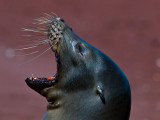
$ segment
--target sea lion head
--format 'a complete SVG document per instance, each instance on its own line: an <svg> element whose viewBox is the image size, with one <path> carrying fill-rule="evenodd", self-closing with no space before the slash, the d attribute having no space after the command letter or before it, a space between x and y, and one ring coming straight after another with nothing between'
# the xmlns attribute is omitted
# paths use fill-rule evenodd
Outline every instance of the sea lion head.
<svg viewBox="0 0 160 120"><path fill-rule="evenodd" d="M48 24L48 37L51 48L55 54L57 65L57 72L54 77L48 78L35 78L31 77L26 79L26 83L33 89L39 93L46 98L49 103L47 106L47 111L43 118L45 120L98 120L96 119L105 120L129 120L130 109L131 101L130 89L129 84L127 79L123 73L115 63L108 57L103 53L79 37L75 34L70 26L66 24L64 20L60 18L55 18Z"/></svg>

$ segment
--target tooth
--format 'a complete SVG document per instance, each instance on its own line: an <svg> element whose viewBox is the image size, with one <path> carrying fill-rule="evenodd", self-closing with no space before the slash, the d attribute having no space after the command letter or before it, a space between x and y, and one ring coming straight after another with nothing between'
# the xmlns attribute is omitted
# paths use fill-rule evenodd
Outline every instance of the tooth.
<svg viewBox="0 0 160 120"><path fill-rule="evenodd" d="M32 75L31 73L30 80L33 80L34 79L33 74Z"/></svg>

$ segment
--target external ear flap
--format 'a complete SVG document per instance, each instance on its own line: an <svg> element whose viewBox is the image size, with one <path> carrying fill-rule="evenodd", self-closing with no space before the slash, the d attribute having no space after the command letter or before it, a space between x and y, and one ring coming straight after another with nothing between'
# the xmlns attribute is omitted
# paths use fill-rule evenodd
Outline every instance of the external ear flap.
<svg viewBox="0 0 160 120"><path fill-rule="evenodd" d="M97 88L97 92L101 99L103 104L105 104L105 98L103 92L103 90L98 84Z"/></svg>

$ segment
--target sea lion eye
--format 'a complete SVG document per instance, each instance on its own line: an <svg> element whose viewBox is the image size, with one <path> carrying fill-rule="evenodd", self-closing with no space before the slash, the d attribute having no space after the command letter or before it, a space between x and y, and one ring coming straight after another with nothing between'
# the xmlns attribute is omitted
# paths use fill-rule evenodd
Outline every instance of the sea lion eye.
<svg viewBox="0 0 160 120"><path fill-rule="evenodd" d="M82 56L84 56L84 51L81 45L78 45L78 53Z"/></svg>

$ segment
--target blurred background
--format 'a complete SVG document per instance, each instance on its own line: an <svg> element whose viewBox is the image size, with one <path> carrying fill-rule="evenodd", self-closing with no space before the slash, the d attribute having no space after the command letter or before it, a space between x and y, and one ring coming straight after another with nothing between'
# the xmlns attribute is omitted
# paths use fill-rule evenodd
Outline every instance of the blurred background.
<svg viewBox="0 0 160 120"><path fill-rule="evenodd" d="M36 76L45 76L49 77L55 74L56 70L56 63L54 59L54 56L51 50L47 52L35 60L22 65L18 65L34 57L39 54L30 55L30 56L13 57L14 51L13 49L21 45L25 39L22 35L25 34L20 30L32 23L35 18L43 16L42 12L50 13L54 11L57 15L65 20L79 36L106 54L117 63L124 72L128 78L131 86L132 94L132 106L130 120L160 120L160 6L160 0L92 0L29 0L31 1L23 0L0 0L0 73L1 77L0 90L0 120L40 120L45 112L47 103L45 99L37 93L32 90L26 85L24 81L26 77L32 74ZM27 54L24 50L21 54Z"/></svg>

